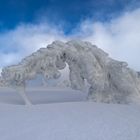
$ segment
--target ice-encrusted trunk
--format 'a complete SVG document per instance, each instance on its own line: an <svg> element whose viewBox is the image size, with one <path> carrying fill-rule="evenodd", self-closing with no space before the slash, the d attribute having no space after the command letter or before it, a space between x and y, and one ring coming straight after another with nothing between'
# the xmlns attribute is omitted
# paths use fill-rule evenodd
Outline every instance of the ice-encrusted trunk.
<svg viewBox="0 0 140 140"><path fill-rule="evenodd" d="M66 62L69 66L70 71L69 75L69 79L71 83L71 87L74 89L82 90L85 85L85 81L89 82L90 87L87 99L98 102L119 103L140 103L140 73L128 68L127 63L118 61L110 58L107 53L97 47L97 46L93 45L89 42L85 42L77 40L73 40L65 43L58 41L56 41L49 45L45 48L41 48L36 52L22 60L19 64L15 66L11 66L7 67L2 70L2 77L6 83L10 86L15 86L24 87L24 82L26 86L26 81L31 79L35 77L39 74L43 75L43 78L48 80L51 79L58 79L61 75L60 71L66 67ZM22 92L23 97L27 104L30 103Z"/></svg>

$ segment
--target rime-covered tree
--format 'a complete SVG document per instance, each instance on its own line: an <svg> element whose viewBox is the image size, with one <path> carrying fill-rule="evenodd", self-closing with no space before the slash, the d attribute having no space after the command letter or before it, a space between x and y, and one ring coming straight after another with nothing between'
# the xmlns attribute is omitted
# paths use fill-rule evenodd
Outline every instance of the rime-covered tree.
<svg viewBox="0 0 140 140"><path fill-rule="evenodd" d="M109 57L107 53L97 47L97 46L93 45L89 42L85 42L77 40L73 40L66 43L60 42L61 41L56 41L44 48L39 49L38 51L32 54L24 59L18 64L14 66L5 67L2 71L2 77L5 82L10 86L15 87L18 89L25 100L26 104L30 104L30 102L26 96L24 90L26 86L26 81L36 77L38 74L42 74L44 79L58 79L61 75L60 70L65 68L67 63L70 71L69 75L69 79L71 83L71 86L73 89L82 90L85 84L85 79L90 85L88 96L88 100L99 102L127 103L133 102L137 103L140 102L140 81L139 74L133 70L127 67L127 63L114 60Z"/></svg>

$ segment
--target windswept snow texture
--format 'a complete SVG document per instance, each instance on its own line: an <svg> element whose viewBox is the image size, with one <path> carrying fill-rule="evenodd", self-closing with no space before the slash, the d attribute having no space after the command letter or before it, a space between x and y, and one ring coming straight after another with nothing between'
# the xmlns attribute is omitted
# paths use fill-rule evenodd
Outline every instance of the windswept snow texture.
<svg viewBox="0 0 140 140"><path fill-rule="evenodd" d="M140 140L140 107L138 106L119 105L103 104L99 104L91 102L72 102L70 103L61 103L41 105L36 105L29 108L24 106L0 104L0 140Z"/></svg>

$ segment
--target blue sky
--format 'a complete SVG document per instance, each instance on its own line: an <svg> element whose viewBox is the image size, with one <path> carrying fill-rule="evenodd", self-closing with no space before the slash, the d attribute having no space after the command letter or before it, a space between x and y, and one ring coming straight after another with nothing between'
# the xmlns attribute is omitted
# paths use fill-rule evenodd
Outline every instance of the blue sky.
<svg viewBox="0 0 140 140"><path fill-rule="evenodd" d="M82 20L89 18L93 20L93 21L97 20L104 21L108 20L111 18L120 14L125 10L129 8L134 9L132 8L136 8L139 4L139 0L1 0L0 3L0 29L2 30L7 29L11 29L17 26L18 24L23 23L33 23L40 22L40 19L45 20L47 20L51 24L55 24L55 25L59 24L65 27L62 29L67 33L72 32L70 31L78 25L81 21Z"/></svg>
<svg viewBox="0 0 140 140"><path fill-rule="evenodd" d="M1 0L0 3L0 60L2 60L0 64L0 69L5 66L17 63L24 57L35 51L41 47L47 47L45 46L55 40L59 40L66 41L74 38L78 38L89 41L103 49L109 53L111 57L120 60L127 61L130 66L137 70L140 70L140 64L138 64L137 60L140 59L139 55L140 49L140 43L139 39L140 33L140 0L72 0L9 0Z"/></svg>

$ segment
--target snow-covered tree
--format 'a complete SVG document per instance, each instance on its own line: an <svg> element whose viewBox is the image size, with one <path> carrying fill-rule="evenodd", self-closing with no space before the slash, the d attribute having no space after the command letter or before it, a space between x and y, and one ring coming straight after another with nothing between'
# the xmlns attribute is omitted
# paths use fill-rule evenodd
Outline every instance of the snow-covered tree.
<svg viewBox="0 0 140 140"><path fill-rule="evenodd" d="M89 42L85 42L77 40L73 40L66 43L60 42L61 41L56 41L49 45L45 48L42 48L37 51L24 59L17 65L3 68L2 73L2 78L9 86L16 87L20 91L27 104L31 104L30 103L24 92L24 88L26 87L26 81L27 81L35 77L39 74L42 74L44 79L46 80L59 78L61 75L60 71L66 67L66 63L68 64L70 72L69 75L69 79L71 83L71 87L74 89L81 90L85 87L85 79L89 83L90 87L89 89L88 100L99 102L127 103L134 102L140 102L140 81L139 74L133 70L127 67L127 63L114 60L109 57L107 53L97 47L97 46L93 45Z"/></svg>

